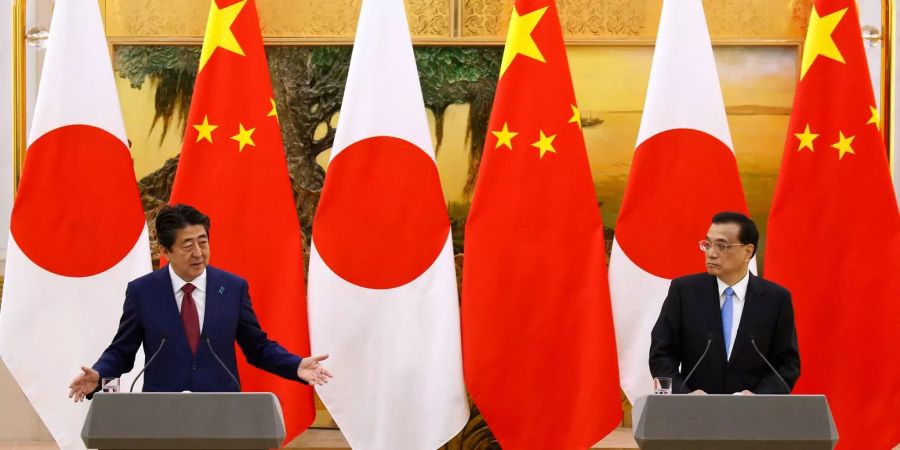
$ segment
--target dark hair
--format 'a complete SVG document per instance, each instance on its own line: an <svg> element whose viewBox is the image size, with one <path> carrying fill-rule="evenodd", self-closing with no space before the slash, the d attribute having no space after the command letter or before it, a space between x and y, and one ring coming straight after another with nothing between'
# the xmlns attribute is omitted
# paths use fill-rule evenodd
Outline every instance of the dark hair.
<svg viewBox="0 0 900 450"><path fill-rule="evenodd" d="M741 213L735 212L721 212L714 215L712 218L712 224L720 224L733 223L739 225L740 230L738 237L739 241L743 244L752 244L754 247L751 257L755 255L758 248L759 234L758 230L754 222L747 216Z"/></svg>
<svg viewBox="0 0 900 450"><path fill-rule="evenodd" d="M191 206L182 204L164 206L157 214L155 224L158 242L167 250L171 250L175 242L178 231L189 226L196 225L203 225L208 235L210 227L210 218Z"/></svg>

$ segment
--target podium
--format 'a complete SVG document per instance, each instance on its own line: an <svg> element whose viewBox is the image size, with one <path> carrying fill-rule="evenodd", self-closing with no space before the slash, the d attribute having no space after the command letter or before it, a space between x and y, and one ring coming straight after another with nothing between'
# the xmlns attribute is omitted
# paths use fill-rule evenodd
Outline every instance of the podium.
<svg viewBox="0 0 900 450"><path fill-rule="evenodd" d="M82 432L82 440L89 449L264 449L279 448L285 437L285 429L280 405L273 393L106 393L98 392L93 397Z"/></svg>
<svg viewBox="0 0 900 450"><path fill-rule="evenodd" d="M821 395L652 395L638 398L633 408L634 437L641 450L704 450L708 449L725 450L729 449L742 450L803 450L834 449L838 439L836 428L825 397Z"/></svg>

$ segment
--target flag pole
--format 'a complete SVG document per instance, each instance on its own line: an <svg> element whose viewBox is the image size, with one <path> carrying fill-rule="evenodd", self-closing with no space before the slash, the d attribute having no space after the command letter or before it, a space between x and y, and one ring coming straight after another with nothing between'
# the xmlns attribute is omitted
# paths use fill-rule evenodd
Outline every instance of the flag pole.
<svg viewBox="0 0 900 450"><path fill-rule="evenodd" d="M896 99L896 86L894 72L896 62L895 51L895 26L896 22L894 17L896 13L893 0L886 0L882 7L882 66L881 70L882 90L882 124L885 124L882 131L888 153L888 158L892 179L896 177L897 164L894 139L896 126L893 122L895 108L894 103Z"/></svg>
<svg viewBox="0 0 900 450"><path fill-rule="evenodd" d="M13 177L13 190L14 196L17 191L24 162L26 142L26 72L25 68L26 38L25 22L26 14L26 0L13 0L12 13L12 109L12 139Z"/></svg>

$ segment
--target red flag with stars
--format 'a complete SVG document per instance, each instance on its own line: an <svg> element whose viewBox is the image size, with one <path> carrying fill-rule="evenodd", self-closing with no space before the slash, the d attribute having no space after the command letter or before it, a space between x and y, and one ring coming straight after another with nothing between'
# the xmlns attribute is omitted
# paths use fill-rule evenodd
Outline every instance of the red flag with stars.
<svg viewBox="0 0 900 450"><path fill-rule="evenodd" d="M184 142L170 202L191 204L211 217L211 264L248 279L254 309L262 327L272 339L298 355L309 355L309 343L300 226L295 207L280 129L254 0L212 0ZM284 411L287 443L307 428L315 417L311 389L298 382L286 380L251 366L242 358L237 358L243 391L272 391L280 400Z"/></svg>
<svg viewBox="0 0 900 450"><path fill-rule="evenodd" d="M900 217L891 182L881 127L866 61L855 3L851 0L816 0L813 7L801 63L801 72L768 226L766 276L788 288L793 295L801 361L801 375L793 393L826 394L840 436L839 448L891 448L900 441L900 428L896 424L896 410L900 402L900 348L895 337L900 310Z"/></svg>
<svg viewBox="0 0 900 450"><path fill-rule="evenodd" d="M622 417L615 342L609 294L603 228L595 193L555 2L551 0L517 0L513 9L491 119L466 230L462 310L464 376L470 394L503 449L560 448L589 448L615 428Z"/></svg>

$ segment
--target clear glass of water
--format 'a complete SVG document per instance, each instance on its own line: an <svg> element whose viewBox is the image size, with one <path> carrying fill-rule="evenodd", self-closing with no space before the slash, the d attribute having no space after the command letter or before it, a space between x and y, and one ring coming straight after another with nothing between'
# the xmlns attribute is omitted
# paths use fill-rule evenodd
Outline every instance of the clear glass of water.
<svg viewBox="0 0 900 450"><path fill-rule="evenodd" d="M116 377L106 377L101 379L101 392L116 393L120 391L120 379Z"/></svg>
<svg viewBox="0 0 900 450"><path fill-rule="evenodd" d="M653 393L657 395L668 395L672 393L672 378L668 377L655 377L653 380Z"/></svg>

